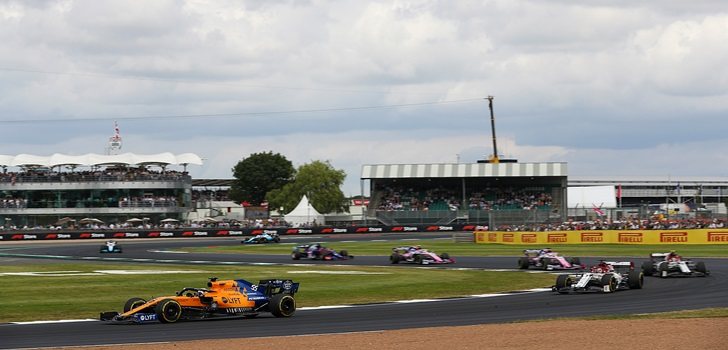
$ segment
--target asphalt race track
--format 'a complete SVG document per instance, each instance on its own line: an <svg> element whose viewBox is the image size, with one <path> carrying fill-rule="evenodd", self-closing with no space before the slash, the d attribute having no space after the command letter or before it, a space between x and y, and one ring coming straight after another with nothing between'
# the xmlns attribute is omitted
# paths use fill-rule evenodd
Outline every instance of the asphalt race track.
<svg viewBox="0 0 728 350"><path fill-rule="evenodd" d="M712 275L706 278L677 278L663 279L646 276L644 289L623 291L607 294L595 293L562 295L550 292L515 293L497 297L474 297L449 299L432 302L387 303L350 307L298 310L293 318L280 319L264 314L255 319L237 319L140 325L118 325L92 321L85 322L31 324L0 324L0 349L17 348L95 345L108 345L116 343L139 343L220 338L233 338L330 333L509 322L519 320L576 316L644 313L713 307L728 307L728 259L699 259L705 261ZM137 259L161 259L248 263L293 263L289 256L255 255L172 254L155 252L177 247L200 245L240 244L240 240L227 239L214 241L190 239L183 241L124 241L124 258ZM0 259L6 259L9 254L49 254L74 258L100 256L97 249L102 241L94 244L56 244L1 246ZM516 257L456 257L458 263L452 267L464 267L490 269L515 268ZM389 265L385 255L377 257L359 255L354 259L334 263L357 265ZM285 238L296 242L313 241L370 240L372 236L350 236L342 237ZM374 239L398 239L402 236L383 235ZM449 234L429 235L430 238L450 238ZM582 262L588 264L595 262L597 258L582 258ZM321 263L302 260L295 263ZM420 238L416 235L407 234L407 238ZM633 259L638 267L643 260Z"/></svg>

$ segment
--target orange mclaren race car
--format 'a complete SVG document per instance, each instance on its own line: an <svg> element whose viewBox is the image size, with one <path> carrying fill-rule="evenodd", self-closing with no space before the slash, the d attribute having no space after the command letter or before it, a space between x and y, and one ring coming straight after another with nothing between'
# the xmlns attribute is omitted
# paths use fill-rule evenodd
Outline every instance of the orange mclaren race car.
<svg viewBox="0 0 728 350"><path fill-rule="evenodd" d="M206 288L198 288L186 287L179 291L173 296L167 296L157 297L147 301L141 298L131 298L125 303L122 314L115 311L100 313L100 320L128 323L143 323L154 322L171 323L181 320L194 320L234 316L255 317L261 312L269 312L277 317L289 317L293 315L296 309L294 294L298 291L299 284L289 280L272 279L268 280L261 280L257 285L242 279L230 280L220 280L211 277Z"/></svg>

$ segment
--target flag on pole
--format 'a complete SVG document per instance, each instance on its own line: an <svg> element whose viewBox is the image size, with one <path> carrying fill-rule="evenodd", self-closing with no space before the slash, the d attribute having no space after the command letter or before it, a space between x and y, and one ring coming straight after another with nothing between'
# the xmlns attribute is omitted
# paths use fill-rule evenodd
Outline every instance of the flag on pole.
<svg viewBox="0 0 728 350"><path fill-rule="evenodd" d="M594 204L591 205L593 205L593 209L596 214L601 217L605 215L605 213L601 208L601 207L602 206L598 207Z"/></svg>
<svg viewBox="0 0 728 350"><path fill-rule="evenodd" d="M618 199L621 199L622 195L622 188L621 184L618 184L616 195Z"/></svg>

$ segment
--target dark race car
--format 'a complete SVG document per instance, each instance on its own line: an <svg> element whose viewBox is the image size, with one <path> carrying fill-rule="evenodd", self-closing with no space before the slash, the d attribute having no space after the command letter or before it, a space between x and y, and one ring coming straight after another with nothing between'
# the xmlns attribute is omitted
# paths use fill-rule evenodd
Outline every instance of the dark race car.
<svg viewBox="0 0 728 350"><path fill-rule="evenodd" d="M562 256L548 248L541 249L529 249L523 250L524 256L518 259L518 267L521 269L527 269L531 266L545 270L581 270L585 268L581 263L579 258L573 257L570 258Z"/></svg>
<svg viewBox="0 0 728 350"><path fill-rule="evenodd" d="M589 272L577 273L561 274L557 276L556 283L552 290L562 294L566 294L572 292L600 292L609 293L624 289L641 289L643 286L644 276L642 272L635 269L632 262L611 262L601 261L600 263L590 268Z"/></svg>
<svg viewBox="0 0 728 350"><path fill-rule="evenodd" d="M345 260L354 258L354 256L348 254L347 250L342 250L338 252L332 249L325 247L319 243L298 245L292 249L291 256L293 260L307 259L320 260Z"/></svg>
<svg viewBox="0 0 728 350"><path fill-rule="evenodd" d="M433 252L418 246L402 246L393 248L390 257L390 263L397 264L401 262L406 263L414 263L423 265L434 264L448 264L455 263L455 259L450 257L448 253L443 253L439 255Z"/></svg>
<svg viewBox="0 0 728 350"><path fill-rule="evenodd" d="M262 233L264 234L256 235L242 241L240 243L247 244L256 244L275 243L279 243L281 239L277 233Z"/></svg>
<svg viewBox="0 0 728 350"><path fill-rule="evenodd" d="M110 240L100 247L100 253L122 253L122 248L117 242L113 240Z"/></svg>
<svg viewBox="0 0 728 350"><path fill-rule="evenodd" d="M710 273L702 261L697 262L683 258L674 251L667 253L654 253L650 254L650 260L642 263L642 270L646 276L659 276L663 278L670 277L707 277Z"/></svg>
<svg viewBox="0 0 728 350"><path fill-rule="evenodd" d="M206 288L184 288L173 295L157 297L147 301L141 298L131 298L125 304L121 313L113 311L100 313L100 320L122 323L148 323L153 322L172 323L181 320L197 320L226 317L254 317L263 312L269 312L276 317L290 317L295 313L296 307L294 296L300 285L290 280L273 279L261 280L257 285L242 279L230 280L220 280L211 277Z"/></svg>

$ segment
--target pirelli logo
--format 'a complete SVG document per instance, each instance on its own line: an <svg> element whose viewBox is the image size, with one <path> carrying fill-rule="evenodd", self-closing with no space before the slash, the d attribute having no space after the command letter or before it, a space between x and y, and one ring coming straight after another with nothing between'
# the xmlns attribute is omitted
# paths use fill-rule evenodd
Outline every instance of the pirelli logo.
<svg viewBox="0 0 728 350"><path fill-rule="evenodd" d="M488 233L488 242L493 242L493 243L497 242L497 234L495 233Z"/></svg>
<svg viewBox="0 0 728 350"><path fill-rule="evenodd" d="M728 243L728 232L708 232L707 235L707 241L710 242L719 242Z"/></svg>
<svg viewBox="0 0 728 350"><path fill-rule="evenodd" d="M567 238L567 234L565 233L552 233L547 235L547 242L550 243L566 243L568 239Z"/></svg>
<svg viewBox="0 0 728 350"><path fill-rule="evenodd" d="M582 232L581 235L581 242L584 243L600 243L604 241L603 238L603 233L601 232Z"/></svg>
<svg viewBox="0 0 728 350"><path fill-rule="evenodd" d="M537 234L529 233L525 233L520 235L521 241L523 243L537 243Z"/></svg>
<svg viewBox="0 0 728 350"><path fill-rule="evenodd" d="M475 232L476 236L476 240L477 242L486 241L486 234L483 232L477 232L477 231Z"/></svg>
<svg viewBox="0 0 728 350"><path fill-rule="evenodd" d="M641 232L619 232L618 235L618 242L621 243L642 243L643 241L643 233Z"/></svg>
<svg viewBox="0 0 728 350"><path fill-rule="evenodd" d="M510 233L504 233L503 236L503 242L507 242L512 243L514 242L514 234Z"/></svg>
<svg viewBox="0 0 728 350"><path fill-rule="evenodd" d="M686 232L661 232L660 235L660 242L663 243L687 243L688 241L688 233Z"/></svg>

